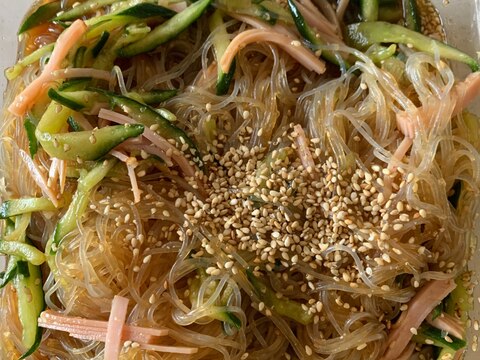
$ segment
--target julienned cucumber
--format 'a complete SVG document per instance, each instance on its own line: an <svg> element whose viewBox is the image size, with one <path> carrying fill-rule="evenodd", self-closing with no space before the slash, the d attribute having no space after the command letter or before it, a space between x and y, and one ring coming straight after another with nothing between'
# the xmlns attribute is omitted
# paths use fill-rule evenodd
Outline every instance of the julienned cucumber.
<svg viewBox="0 0 480 360"><path fill-rule="evenodd" d="M35 10L32 14L28 16L21 26L18 32L19 35L35 27L50 21L55 17L56 13L60 11L61 8L59 0L42 5Z"/></svg>
<svg viewBox="0 0 480 360"><path fill-rule="evenodd" d="M140 40L133 43L119 50L119 56L124 57L129 57L150 51L162 44L174 38L187 28L201 16L207 7L211 4L212 0L200 0L187 7L185 10L177 14L170 19L158 26L147 35Z"/></svg>
<svg viewBox="0 0 480 360"><path fill-rule="evenodd" d="M4 201L0 206L0 219L4 219L26 213L38 211L52 211L57 210L53 204L49 199L45 198L19 198L21 199L16 199Z"/></svg>
<svg viewBox="0 0 480 360"><path fill-rule="evenodd" d="M14 280L14 284L18 297L18 315L23 328L22 337L22 343L28 350L24 353L20 359L24 359L35 352L40 344L42 336L42 329L38 325L38 318L45 307L42 277L40 267L28 263L28 275L17 273Z"/></svg>
<svg viewBox="0 0 480 360"><path fill-rule="evenodd" d="M163 138L175 140L179 145L184 144L188 145L189 149L188 150L193 156L193 161L196 162L199 167L204 167L198 150L196 146L193 142L183 130L177 127L158 113L154 108L136 101L127 97L103 91L110 99L112 105L117 106L120 108L132 118L138 122L147 126L158 125L157 131Z"/></svg>
<svg viewBox="0 0 480 360"><path fill-rule="evenodd" d="M67 211L59 221L56 226L54 231L47 244L45 253L51 270L56 269L54 255L65 236L77 227L77 220L82 218L88 206L90 194L93 188L101 182L102 180L116 164L118 160L112 159L97 163L97 164L94 168L89 171L83 171L78 181L78 186Z"/></svg>
<svg viewBox="0 0 480 360"><path fill-rule="evenodd" d="M223 19L221 10L216 10L210 18L209 25L211 33L215 32L212 40L216 59L218 64L223 56L230 42ZM229 91L230 84L235 72L236 62L234 59L227 74L223 72L219 65L218 69L216 91L216 95L224 95Z"/></svg>
<svg viewBox="0 0 480 360"><path fill-rule="evenodd" d="M52 157L64 160L75 160L80 159L84 161L100 159L110 152L113 148L130 138L136 137L142 134L144 130L144 125L140 124L126 124L120 125L108 126L94 130L65 133L53 134L45 132L37 132L37 138L45 151Z"/></svg>
<svg viewBox="0 0 480 360"><path fill-rule="evenodd" d="M441 57L465 63L474 71L480 70L478 62L473 58L457 49L446 44L414 31L398 25L380 21L374 22L367 22L351 24L346 27L346 37L350 46L363 50L376 43L395 43L410 44L415 48L433 55L438 53Z"/></svg>

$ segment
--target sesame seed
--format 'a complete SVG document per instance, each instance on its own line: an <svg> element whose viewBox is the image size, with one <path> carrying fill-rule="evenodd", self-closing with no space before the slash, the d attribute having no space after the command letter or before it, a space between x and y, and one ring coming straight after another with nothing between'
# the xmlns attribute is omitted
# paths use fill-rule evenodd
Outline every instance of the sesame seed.
<svg viewBox="0 0 480 360"><path fill-rule="evenodd" d="M410 331L413 335L417 335L418 333L416 328L412 327L411 329L410 327Z"/></svg>
<svg viewBox="0 0 480 360"><path fill-rule="evenodd" d="M305 350L307 355L310 356L314 353L313 352L310 346L309 345L305 345Z"/></svg>

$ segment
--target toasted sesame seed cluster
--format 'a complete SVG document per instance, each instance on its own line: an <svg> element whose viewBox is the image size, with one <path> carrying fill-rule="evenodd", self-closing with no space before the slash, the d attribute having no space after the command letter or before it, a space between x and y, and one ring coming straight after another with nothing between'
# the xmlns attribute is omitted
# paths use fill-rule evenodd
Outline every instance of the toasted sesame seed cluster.
<svg viewBox="0 0 480 360"><path fill-rule="evenodd" d="M383 265L402 255L402 251L389 245L391 240L398 240L409 230L405 225L413 218L426 217L425 209L415 210L409 205L395 199L406 183L413 180L413 174L392 173L387 169L375 164L371 169L340 169L331 156L318 148L318 139L309 139L309 149L315 164L314 168L304 167L297 153L298 149L294 140L298 134L291 130L281 135L281 144L271 151L263 147L247 147L248 135L241 137L240 146L224 149L221 136L215 154L203 157L210 172L204 176L207 195L204 200L191 193L187 193L184 199L177 204L185 208L186 221L206 230L226 246L227 252L250 252L257 271L274 271L280 267L288 269L299 263L308 264L311 268L334 277L336 281L344 281L352 287L358 287L362 282L360 271L347 253L331 249L338 245L346 246L354 252L362 254L365 270L370 276L372 269L368 264ZM391 184L391 194L387 200L382 189L386 178ZM210 254L213 250L206 237L202 242L203 249ZM220 273L220 269L212 267L208 273ZM232 267L233 263L217 264L221 267ZM398 184L400 176L406 179ZM313 289L313 282L307 284ZM202 250L197 256L204 255Z"/></svg>

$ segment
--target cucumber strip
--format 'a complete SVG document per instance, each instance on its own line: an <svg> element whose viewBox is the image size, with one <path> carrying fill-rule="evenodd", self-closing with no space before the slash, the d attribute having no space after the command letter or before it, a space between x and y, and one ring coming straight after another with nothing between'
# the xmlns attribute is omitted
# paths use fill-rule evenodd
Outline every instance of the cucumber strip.
<svg viewBox="0 0 480 360"><path fill-rule="evenodd" d="M18 36L19 35L35 27L48 22L52 20L55 16L61 9L61 5L59 1L54 1L56 2L51 2L43 5L37 8L33 13L28 16L22 24L18 32Z"/></svg>
<svg viewBox="0 0 480 360"><path fill-rule="evenodd" d="M391 46L385 47L379 44L375 44L371 46L367 52L368 57L375 63L378 64L387 59L395 55L397 48L398 47L394 44L389 45Z"/></svg>
<svg viewBox="0 0 480 360"><path fill-rule="evenodd" d="M215 57L218 65L230 43L230 39L225 26L221 10L216 10L209 19L209 26L211 33L215 32L212 39ZM223 95L227 94L230 87L230 83L234 76L236 65L236 61L234 60L231 65L229 71L226 73L223 72L220 66L217 66L218 71L217 75L216 94L219 95Z"/></svg>
<svg viewBox="0 0 480 360"><path fill-rule="evenodd" d="M22 198L20 199L15 199L4 201L0 206L0 219L4 219L23 214L28 213L39 211L53 211L57 209L50 200L46 198Z"/></svg>
<svg viewBox="0 0 480 360"><path fill-rule="evenodd" d="M179 144L186 143L189 147L188 151L193 155L193 160L201 169L203 166L199 150L194 143L183 130L177 127L158 113L155 109L147 105L138 102L130 98L101 90L96 90L108 96L113 106L118 106L123 111L136 121L146 126L159 125L158 129L156 131L158 134L167 139L173 139Z"/></svg>
<svg viewBox="0 0 480 360"><path fill-rule="evenodd" d="M29 146L29 152L32 158L34 157L38 150L38 143L35 134L36 127L34 123L27 117L24 122L24 126L28 140Z"/></svg>
<svg viewBox="0 0 480 360"><path fill-rule="evenodd" d="M361 16L363 21L378 21L379 5L378 0L360 0Z"/></svg>
<svg viewBox="0 0 480 360"><path fill-rule="evenodd" d="M208 315L212 318L223 322L228 324L238 329L240 329L242 325L241 320L234 314L232 312L223 310L222 307L226 306L228 300L228 296L223 296L220 300L223 306L213 306L211 307L219 311L213 311ZM192 305L196 305L198 298L198 293L202 283L204 282L207 277L207 275L204 269L198 269L197 272L198 276L193 279L190 284L189 290L190 290L189 298ZM211 291L206 291L204 296L209 296L214 292L214 287L212 287ZM223 291L228 293L228 287Z"/></svg>
<svg viewBox="0 0 480 360"><path fill-rule="evenodd" d="M380 5L379 10L378 20L383 21L394 23L396 23L403 19L403 12L401 8L396 6L381 6Z"/></svg>
<svg viewBox="0 0 480 360"><path fill-rule="evenodd" d="M95 58L99 55L102 50L107 42L110 36L110 33L106 31L104 31L101 36L99 40L92 50L92 56Z"/></svg>
<svg viewBox="0 0 480 360"><path fill-rule="evenodd" d="M78 68L84 67L84 65L86 62L86 54L87 48L84 46L80 46L75 53L73 61L73 67Z"/></svg>
<svg viewBox="0 0 480 360"><path fill-rule="evenodd" d="M73 132L78 132L83 130L83 129L80 125L73 117L74 116L70 116L67 121L70 127Z"/></svg>
<svg viewBox="0 0 480 360"><path fill-rule="evenodd" d="M185 10L177 14L162 24L158 26L143 38L119 50L119 55L122 57L129 57L150 51L162 44L174 38L186 29L201 16L208 6L211 4L212 0L199 0L186 8Z"/></svg>
<svg viewBox="0 0 480 360"><path fill-rule="evenodd" d="M45 55L49 54L53 51L54 47L54 43L43 46L36 50L22 59L17 62L14 66L9 68L5 71L5 75L7 79L11 81L19 76L23 71L26 67L36 62Z"/></svg>
<svg viewBox="0 0 480 360"><path fill-rule="evenodd" d="M0 241L0 253L11 256L15 256L15 257L28 262L34 265L42 265L45 261L45 257L44 253L39 250L35 247L26 243L17 241Z"/></svg>
<svg viewBox="0 0 480 360"><path fill-rule="evenodd" d="M85 88L89 83L92 79L90 78L73 78L66 81L65 81L59 86L57 90L60 92L65 91L79 91L85 89Z"/></svg>
<svg viewBox="0 0 480 360"><path fill-rule="evenodd" d="M28 263L28 277L20 273L15 276L14 285L17 292L18 302L18 313L20 321L22 325L22 343L28 350L19 359L24 359L34 353L41 343L42 333L42 328L38 326L38 319L41 313L45 308L42 277L40 267Z"/></svg>
<svg viewBox="0 0 480 360"><path fill-rule="evenodd" d="M145 19L155 17L162 17L166 19L171 18L177 14L176 12L166 7L150 3L141 3L116 13L115 15L132 17L139 19Z"/></svg>
<svg viewBox="0 0 480 360"><path fill-rule="evenodd" d="M409 29L417 32L421 32L421 18L418 10L418 6L416 0L402 0L403 15L405 27Z"/></svg>
<svg viewBox="0 0 480 360"><path fill-rule="evenodd" d="M11 281L12 281L17 272L17 261L19 260L14 257L12 255L8 260L7 266L5 270L2 274L0 282L0 289L4 287Z"/></svg>
<svg viewBox="0 0 480 360"><path fill-rule="evenodd" d="M348 25L346 29L346 36L351 46L362 50L375 43L395 43L410 44L415 48L433 55L438 52L441 57L462 62L468 65L472 71L476 71L480 70L480 66L475 59L455 48L399 25L392 24L385 22L378 21L376 22L365 22Z"/></svg>
<svg viewBox="0 0 480 360"><path fill-rule="evenodd" d="M313 320L313 315L307 311L303 309L300 303L289 299L278 298L273 290L271 289L255 276L251 270L247 270L247 276L255 291L260 300L264 302L266 306L281 315L287 317L304 325L310 324Z"/></svg>
<svg viewBox="0 0 480 360"><path fill-rule="evenodd" d="M64 160L75 160L80 159L84 161L100 159L106 155L115 147L130 138L136 137L142 134L144 130L144 125L140 124L127 124L121 125L108 126L95 130L56 134L46 133L37 133L37 137L43 149L52 157Z"/></svg>
<svg viewBox="0 0 480 360"><path fill-rule="evenodd" d="M58 248L65 236L77 227L77 221L82 218L87 208L91 191L109 172L113 168L117 162L116 159L110 159L99 163L91 170L88 173L84 172L79 177L77 189L74 195L67 211L59 221L56 226L54 231L47 243L46 250L47 259L50 267L50 269L55 269L55 261L53 255L57 252Z"/></svg>
<svg viewBox="0 0 480 360"><path fill-rule="evenodd" d="M54 20L59 21L67 21L74 20L83 16L90 13L94 12L104 6L110 5L116 2L118 0L89 0L55 17Z"/></svg>
<svg viewBox="0 0 480 360"><path fill-rule="evenodd" d="M72 112L69 108L61 105L55 101L51 101L51 102L44 113L39 122L36 129L36 134L46 132L54 134L59 132L63 130L66 124L68 117L71 116Z"/></svg>
<svg viewBox="0 0 480 360"><path fill-rule="evenodd" d="M89 91L82 90L80 91L57 91L51 87L48 92L49 97L56 102L72 110L88 114L91 114L97 108L100 103L108 103L107 97L100 93Z"/></svg>
<svg viewBox="0 0 480 360"><path fill-rule="evenodd" d="M431 340L434 346L443 348L447 348L456 351L461 349L466 346L466 341L457 338L452 335L448 335L450 339L447 341L445 338L446 334L440 330L434 327L429 325L424 324L417 329L417 335L414 335L412 339L414 341L421 344L425 344L425 340Z"/></svg>
<svg viewBox="0 0 480 360"><path fill-rule="evenodd" d="M464 286L464 282L461 275L455 281L457 285L456 287L449 295L445 300L445 312L450 315L455 316L460 313L460 320L464 323L466 323L468 319L468 315L472 309L471 296L468 291L468 289Z"/></svg>
<svg viewBox="0 0 480 360"><path fill-rule="evenodd" d="M322 46L326 45L326 43L318 37L317 37L315 32L310 27L306 22L303 16L296 6L293 0L288 0L288 6L297 29L303 38L308 42L309 46L313 51L317 51ZM335 52L322 50L321 57L329 62L339 66L341 66L338 56ZM344 58L343 62L347 69L351 66Z"/></svg>
<svg viewBox="0 0 480 360"><path fill-rule="evenodd" d="M129 92L126 96L140 102L144 103L148 105L158 104L168 100L173 97L177 95L178 91L178 90L174 89L170 90L154 90L147 92Z"/></svg>

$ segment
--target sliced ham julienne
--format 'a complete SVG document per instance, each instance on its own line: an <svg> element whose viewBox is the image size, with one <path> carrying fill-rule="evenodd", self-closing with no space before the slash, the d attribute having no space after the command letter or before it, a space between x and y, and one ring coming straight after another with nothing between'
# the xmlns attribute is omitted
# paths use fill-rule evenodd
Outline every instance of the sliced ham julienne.
<svg viewBox="0 0 480 360"><path fill-rule="evenodd" d="M452 116L460 114L465 108L469 106L472 102L480 93L480 72L474 72L467 76L465 80L456 84L453 89L452 92L456 102L453 111ZM428 115L423 107L419 107L412 111L401 111L396 116L397 128L406 136L412 138L415 136L416 125L415 118L424 123L429 122Z"/></svg>
<svg viewBox="0 0 480 360"><path fill-rule="evenodd" d="M451 279L447 280L433 280L428 283L409 301L408 308L394 326L388 337L387 344L382 360L397 360L407 347L413 335L411 329L417 329L432 311L456 286L455 282Z"/></svg>
<svg viewBox="0 0 480 360"><path fill-rule="evenodd" d="M86 318L67 316L51 310L47 310L41 313L39 320L39 326L50 329L68 332L73 337L86 340L100 341L105 342L108 323L106 321L85 319ZM151 343L155 337L159 337L168 335L168 328L158 329L148 328L130 325L124 325L121 337L122 342L128 340L140 343Z"/></svg>
<svg viewBox="0 0 480 360"><path fill-rule="evenodd" d="M108 322L107 329L105 344L104 357L105 360L115 360L119 358L121 347L121 341L123 329L127 315L129 299L119 296L115 296L113 300L110 314Z"/></svg>
<svg viewBox="0 0 480 360"><path fill-rule="evenodd" d="M75 46L86 31L87 27L82 20L76 20L72 25L61 34L58 39L51 57L48 63L38 78L31 82L15 99L8 109L11 113L17 116L23 116L33 105L38 96L41 95L44 90L44 86L48 84L48 79L54 71L58 70L70 50Z"/></svg>
<svg viewBox="0 0 480 360"><path fill-rule="evenodd" d="M231 64L236 54L244 47L251 43L266 42L273 43L281 47L286 52L295 59L307 69L322 75L325 71L325 63L319 59L309 50L302 46L299 40L284 34L272 30L262 29L252 29L241 32L233 39L227 48L219 64L224 73L228 73Z"/></svg>
<svg viewBox="0 0 480 360"><path fill-rule="evenodd" d="M128 308L128 299L120 296L115 296L112 305L109 321L93 320L77 317L67 316L51 310L47 310L42 312L38 320L39 327L60 331L68 332L70 336L81 340L98 341L105 342L104 359L109 360L117 360L120 354L122 344L126 341L136 342L143 349L159 352L181 354L193 354L199 351L197 347L169 345L163 345L158 343L161 337L167 336L169 332L168 328L155 329L125 324Z"/></svg>

